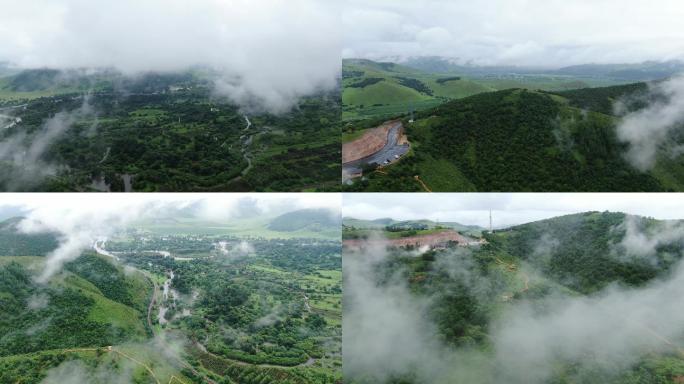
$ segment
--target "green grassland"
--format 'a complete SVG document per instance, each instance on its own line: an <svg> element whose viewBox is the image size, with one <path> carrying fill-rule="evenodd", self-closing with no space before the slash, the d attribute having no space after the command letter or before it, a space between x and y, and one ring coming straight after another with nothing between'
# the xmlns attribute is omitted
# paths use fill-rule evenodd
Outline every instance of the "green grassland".
<svg viewBox="0 0 684 384"><path fill-rule="evenodd" d="M153 365L155 374L167 381L174 374L187 383L191 382L176 368L171 366L152 350L152 345L147 345L149 334L145 321L146 304L152 292L151 283L140 273L127 273L100 256L86 255L69 263L67 268L51 279L48 285L42 286L32 282L32 275L43 269L44 257L23 256L19 257L0 256L0 296L4 309L2 313L3 335L0 351L0 376L3 382L37 383L63 364L72 364L87 375L108 372L112 375L130 374L142 383L156 383L142 364ZM25 308L24 300L37 300L33 307ZM138 363L118 353L124 353L138 360ZM111 345L115 346L112 351L106 349Z"/></svg>
<svg viewBox="0 0 684 384"><path fill-rule="evenodd" d="M148 221L136 223L136 226L141 230L158 235L166 234L175 235L186 235L195 234L220 236L221 235L228 235L246 237L256 237L268 239L276 239L280 238L285 239L307 238L324 239L339 239L339 229L325 228L320 231L314 231L310 229L304 229L292 231L277 231L268 228L268 224L275 218L260 216L259 217L245 218L227 221L209 221L201 219L191 218L177 218L170 222Z"/></svg>
<svg viewBox="0 0 684 384"><path fill-rule="evenodd" d="M479 75L455 73L431 73L392 63L380 63L367 60L350 59L343 62L343 119L349 121L371 118L384 117L388 118L409 113L411 110L418 111L433 108L449 100L460 99L481 93L515 88L550 91L559 91L583 88L609 86L625 82L608 78L593 78L546 74Z"/></svg>

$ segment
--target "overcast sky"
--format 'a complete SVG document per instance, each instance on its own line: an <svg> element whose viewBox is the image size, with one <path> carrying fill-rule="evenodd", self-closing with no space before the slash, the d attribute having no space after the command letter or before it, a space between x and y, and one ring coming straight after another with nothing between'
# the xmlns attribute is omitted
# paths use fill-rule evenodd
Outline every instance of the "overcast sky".
<svg viewBox="0 0 684 384"><path fill-rule="evenodd" d="M0 197L0 208L10 206L20 206L48 216L54 216L57 223L60 217L73 216L81 217L93 215L102 217L122 215L134 216L139 215L141 219L161 213L168 213L170 209L181 208L201 201L199 213L207 219L228 219L246 205L253 207L266 214L309 208L327 208L339 213L341 204L341 196L337 194L293 193L270 193L248 194L243 193L213 194L194 193L190 194L175 193L161 194L58 194L40 193L36 194L10 193ZM135 220L136 216L129 219Z"/></svg>
<svg viewBox="0 0 684 384"><path fill-rule="evenodd" d="M682 59L684 55L684 2L677 0L482 0L475 1L456 0L345 0L343 23L345 31L343 56L379 59L413 56L442 56L485 65L493 64L547 66L561 66L586 63L615 63L654 60Z"/></svg>
<svg viewBox="0 0 684 384"><path fill-rule="evenodd" d="M555 194L551 193L529 194L520 193L514 194L405 194L401 193L385 194L354 194L346 193L343 198L343 216L362 219L392 218L398 220L428 219L433 220L456 222L473 225L489 226L489 209L493 211L493 225L498 228L574 213L590 211L612 211L652 217L659 219L684 219L684 194Z"/></svg>
<svg viewBox="0 0 684 384"><path fill-rule="evenodd" d="M288 101L322 88L335 87L341 64L341 11L338 3L326 0L31 0L0 0L0 61L8 61L21 67L82 68L113 67L129 73L149 71L177 71L196 65L211 66L225 75L225 84L220 88L238 101L255 97L275 108L286 108Z"/></svg>

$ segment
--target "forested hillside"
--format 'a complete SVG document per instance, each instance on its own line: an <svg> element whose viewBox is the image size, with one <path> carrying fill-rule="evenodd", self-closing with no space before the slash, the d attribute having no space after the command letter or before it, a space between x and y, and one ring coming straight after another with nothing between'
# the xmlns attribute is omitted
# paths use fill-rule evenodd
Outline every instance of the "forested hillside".
<svg viewBox="0 0 684 384"><path fill-rule="evenodd" d="M345 315L352 319L345 327L345 350L353 354L366 347L392 336L413 344L412 354L383 349L363 362L353 356L345 361L345 375L353 383L445 383L463 380L478 383L508 382L515 383L676 383L684 374L684 358L681 353L681 324L670 327L668 319L659 318L647 324L639 312L664 301L681 277L680 263L684 246L681 234L682 222L657 220L618 213L587 212L521 225L484 234L486 245L433 250L419 254L413 249L388 249L384 255L377 247L345 250L346 273L356 273L349 280L355 286L345 289ZM619 335L630 335L637 347L629 343L628 350L613 350L612 344L624 339L616 335L592 334L592 328L613 329ZM368 304L385 302L383 314ZM374 318L393 316L376 327ZM381 333L364 334L364 327ZM362 340L357 335L365 335L371 340ZM392 358L405 364L393 365ZM417 307L423 315L413 315Z"/></svg>
<svg viewBox="0 0 684 384"><path fill-rule="evenodd" d="M627 110L636 110L646 105L645 83L624 86L584 89L551 93L516 89L485 93L447 103L433 109L418 113L416 122L412 124L406 122L408 138L412 145L412 153L400 162L384 169L382 173L369 173L346 189L352 191L421 191L425 189L414 177L418 175L428 189L435 191L658 191L675 189L684 176L675 171L681 162L678 157L664 156L652 172L642 172L633 167L626 159L627 144L618 140L616 128L618 120L614 110L615 102L624 100L622 107Z"/></svg>

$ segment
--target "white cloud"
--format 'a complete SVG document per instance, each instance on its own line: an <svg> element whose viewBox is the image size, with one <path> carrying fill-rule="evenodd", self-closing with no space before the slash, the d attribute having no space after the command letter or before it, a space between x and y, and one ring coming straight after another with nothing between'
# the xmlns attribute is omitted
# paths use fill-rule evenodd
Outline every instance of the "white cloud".
<svg viewBox="0 0 684 384"><path fill-rule="evenodd" d="M372 59L399 58L414 56L444 56L482 64L491 64L559 66L592 62L607 63L684 58L684 29L680 27L684 12L684 5L678 0L663 0L655 4L645 0L576 0L571 2L559 0L501 0L465 1L429 0L420 2L405 0L346 0L343 21L345 32L344 57L363 57Z"/></svg>
<svg viewBox="0 0 684 384"><path fill-rule="evenodd" d="M255 214L274 214L306 208L327 208L336 212L340 212L340 194L261 194L257 196L248 194L166 194L162 195L132 194L107 195L101 194L61 194L57 197L53 194L7 194L0 205L21 206L30 211L19 225L21 231L28 233L55 232L59 237L59 247L47 255L46 265L38 280L45 283L60 270L65 263L79 257L82 252L90 247L96 239L110 236L133 222L171 214L180 209L197 204L196 216L211 220L219 219L225 222L238 215L239 206L246 203L246 199L254 200L259 208ZM249 243L239 244L238 249L243 252L250 252Z"/></svg>
<svg viewBox="0 0 684 384"><path fill-rule="evenodd" d="M650 103L646 108L626 114L622 119L617 128L618 139L630 145L625 157L633 166L642 171L649 171L655 166L659 150L665 145L671 145L672 134L683 131L684 123L684 76L678 76L661 83L652 85L650 91L651 95L659 99ZM666 148L676 155L681 154L682 146Z"/></svg>
<svg viewBox="0 0 684 384"><path fill-rule="evenodd" d="M548 284L554 279L542 275L534 276L533 285L546 280L547 288L508 304L494 304L501 290L510 290L509 280L492 269L482 274L477 263L468 259L468 251L462 250L437 254L435 264L420 271L432 271L424 282L439 282L441 290L430 289L422 284L410 285L396 254L389 255L380 242L372 242L359 251L345 249L343 266L345 282L343 327L344 369L347 377L383 383L405 377L421 383L547 383L561 374L569 382L611 382L629 372L643 357L680 353L684 312L680 303L684 290L684 265L680 261L668 274L638 287L626 287L614 284L591 295L581 296ZM486 348L448 345L438 327L450 323L437 323L431 313L439 306L439 297L459 293L460 282L489 314ZM653 233L639 233L636 241L630 239L617 257L624 257L633 251L649 253L655 244L682 244L682 230L670 228L654 228ZM539 240L539 253L558 246L557 242L544 234ZM576 195L578 204L586 204L592 196ZM478 206L476 195L462 200ZM540 206L547 206L550 200L537 196ZM504 203L515 206L523 202L513 198ZM637 236L638 229L632 228L627 237ZM446 202L437 198L435 208ZM559 206L568 201L561 197L558 201ZM451 282L440 275L446 271ZM667 234L657 232L666 229Z"/></svg>
<svg viewBox="0 0 684 384"><path fill-rule="evenodd" d="M656 195L652 194L623 194L619 193L599 194L595 193L579 194L567 193L563 194L545 193L502 193L480 194L455 193L449 194L405 194L401 193L385 194L343 194L343 216L364 219L391 218L399 220L429 219L479 225L485 227L489 226L489 209L493 210L494 227L504 227L569 214L588 211L607 211L621 212L664 219L684 219L684 206L681 195L673 194Z"/></svg>
<svg viewBox="0 0 684 384"><path fill-rule="evenodd" d="M85 68L113 67L129 73L183 70L195 65L209 66L221 72L224 80L216 88L240 103L262 103L279 112L292 105L298 97L326 88L334 87L340 70L341 32L338 7L332 2L321 0L149 0L142 1L130 0L109 1L101 0L34 0L27 2L0 0L0 34L4 37L0 49L0 61L10 61L22 67Z"/></svg>

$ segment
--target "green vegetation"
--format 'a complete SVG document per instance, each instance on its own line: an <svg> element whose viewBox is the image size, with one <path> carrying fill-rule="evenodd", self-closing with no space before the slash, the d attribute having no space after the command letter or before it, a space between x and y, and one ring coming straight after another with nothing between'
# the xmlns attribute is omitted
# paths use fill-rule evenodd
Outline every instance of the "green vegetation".
<svg viewBox="0 0 684 384"><path fill-rule="evenodd" d="M616 258L611 249L625 237L625 228L621 226L627 217L623 214L606 212L571 215L527 224L511 228L488 237L490 250L497 250L531 264L556 281L562 281L567 288L585 294L595 292L615 282L633 286L641 285L668 271L677 260L668 252L675 248L662 247L652 260L623 260ZM553 239L553 243L544 258L539 258L535 250L544 236L548 239ZM658 224L656 220L643 218L638 220L640 228L646 228Z"/></svg>
<svg viewBox="0 0 684 384"><path fill-rule="evenodd" d="M135 238L114 242L107 248L118 253L126 262L160 277L173 270L168 299L160 299L159 305L165 308L164 315L156 327L167 332L182 332L201 346L192 353L199 362L198 368L210 375L222 374L231 380L247 383L274 382L288 376L292 382L332 383L339 379L341 330L341 263L339 240L327 241L308 239L248 239L248 251L243 238L220 236L193 236L160 237L145 235L145 241ZM193 248L192 252L206 255L189 260L176 260L146 251L144 249L166 249L174 255L181 255L184 249ZM246 364L257 365L250 368Z"/></svg>
<svg viewBox="0 0 684 384"><path fill-rule="evenodd" d="M145 191L290 191L317 190L326 191L339 189L340 161L340 100L335 92L305 98L289 113L281 115L258 113L248 116L251 123L248 130L246 119L238 107L225 100L213 96L210 78L191 73L160 75L150 74L134 81L116 74L102 74L80 77L65 85L51 72L27 71L9 78L1 78L0 107L22 106L11 110L12 116L21 118L20 122L2 132L0 140L17 139L27 146L48 120L60 113L71 113L74 120L64 132L50 141L40 159L56 169L46 178L33 178L17 186L16 181L25 170L10 162L0 163L0 189L14 189L44 191L124 190ZM34 92L45 92L36 98Z"/></svg>
<svg viewBox="0 0 684 384"><path fill-rule="evenodd" d="M21 220L21 218L13 218L0 223L0 256L43 256L52 250L57 247L57 240L54 235L48 234L26 234L18 233L16 226Z"/></svg>
<svg viewBox="0 0 684 384"><path fill-rule="evenodd" d="M343 120L353 120L361 118L386 117L406 113L412 108L418 110L436 106L451 98L457 98L491 90L491 88L480 86L469 81L463 81L456 84L449 82L438 82L441 76L424 73L407 67L389 63L378 63L366 60L345 60L343 66L344 75L343 82Z"/></svg>
<svg viewBox="0 0 684 384"><path fill-rule="evenodd" d="M428 234L447 229L452 229L469 236L480 237L483 229L480 227L472 225L465 225L453 222L442 222L438 223L428 220L406 221L398 221L391 219L382 219L370 221L351 218L344 218L343 223L342 239L366 238L372 233L380 233L383 237L392 238L405 237L406 232L416 231L416 234Z"/></svg>
<svg viewBox="0 0 684 384"><path fill-rule="evenodd" d="M520 88L532 90L558 91L623 84L644 79L645 73L635 77L614 76L611 72L605 73L589 73L574 71L560 73L515 69L459 66L450 64L410 60L405 64L381 63L368 60L351 59L343 61L343 120L353 120L382 117L388 118L409 113L412 110L425 110L451 100L463 98L481 93L514 88Z"/></svg>
<svg viewBox="0 0 684 384"><path fill-rule="evenodd" d="M454 371L460 370L475 383L502 382L494 377L507 378L506 369L533 369L548 370L552 376L537 383L677 383L684 373L684 357L679 350L682 341L680 335L673 341L661 339L656 330L643 336L664 344L661 350L646 348L638 358L621 361L621 352L613 352L614 361L592 350L582 350L569 358L555 357L554 352L566 346L544 347L544 338L553 335L537 336L535 326L544 327L540 319L548 319L564 298L575 303L587 303L618 291L632 293L639 288L671 278L677 271L676 265L681 259L683 247L681 236L653 244L652 252L646 257L630 257L624 242L627 236L640 237L628 231L635 228L646 238L681 228L681 222L664 222L653 219L606 212L588 212L525 224L484 234L485 244L481 246L428 251L418 256L410 249L388 249L386 258L371 265L376 284L387 289L388 294L399 294L405 285L413 303L419 300L426 305L425 314L445 348L434 350L446 353L457 349ZM501 367L493 363L500 355L497 342L501 329L515 322L514 316L522 311L530 311L529 321L540 321L525 328L529 333L515 335L518 341L529 337L540 344L526 343L546 352L535 356L545 362L554 361L553 366L518 367L514 366ZM409 374L380 382L397 383L418 383L429 382ZM350 249L344 251L345 260L369 255ZM469 353L476 357L478 367L461 363L469 360ZM365 222L349 219L344 224L363 226ZM349 381L355 383L378 382L355 377ZM367 225L394 225L384 219ZM424 361L429 372L435 362L416 359L410 361ZM347 235L358 233L358 229L345 227ZM406 332L432 332L428 329L410 329ZM444 375L434 382L451 382ZM491 363L484 363L487 355L492 357ZM524 372L521 377L535 377ZM520 345L520 351L531 351ZM419 370L413 367L404 371Z"/></svg>
<svg viewBox="0 0 684 384"><path fill-rule="evenodd" d="M87 381L100 377L130 377L130 382L143 383L173 382L194 383L260 383L332 384L341 382L341 304L342 284L339 227L328 211L303 210L285 218L244 219L258 222L263 228L273 221L278 227L285 220L298 228L281 228L284 232L262 229L270 234L290 233L292 237L272 238L232 236L230 226L204 231L202 227L217 224L184 217L168 218L167 228L171 233L156 234L140 227L132 227L106 243L107 250L115 253L119 261L87 251L78 258L65 264L63 269L46 284L35 281L45 265L45 256L0 256L0 368L0 382L39 383L47 377L58 383L68 375ZM35 250L47 254L58 244L53 235L24 235L17 232L16 225L20 219L14 218L2 223L2 235L9 245L6 250L26 255ZM301 238L301 233L320 231L318 238ZM328 238L333 226L337 230L333 241ZM172 232L173 223L181 228Z"/></svg>
<svg viewBox="0 0 684 384"><path fill-rule="evenodd" d="M0 321L0 356L16 355L54 349L94 347L101 347L134 340L143 340L146 335L140 311L125 304L110 299L89 282L67 273L49 285L42 285L35 282L35 277L27 269L15 261L0 267L0 300L3 309ZM143 287L149 295L149 287L134 277L122 278L122 282L126 286ZM138 295L139 293L125 292L129 295ZM71 265L77 267L78 261Z"/></svg>

